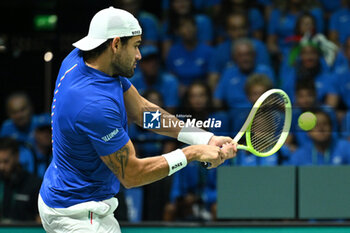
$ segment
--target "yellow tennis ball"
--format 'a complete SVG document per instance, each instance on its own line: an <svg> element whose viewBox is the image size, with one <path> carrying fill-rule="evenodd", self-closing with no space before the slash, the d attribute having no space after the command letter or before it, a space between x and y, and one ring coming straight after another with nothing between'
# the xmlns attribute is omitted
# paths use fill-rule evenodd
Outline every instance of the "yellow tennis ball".
<svg viewBox="0 0 350 233"><path fill-rule="evenodd" d="M317 120L316 116L311 112L305 112L299 116L298 120L298 124L300 128L306 131L308 131L314 128L316 124Z"/></svg>

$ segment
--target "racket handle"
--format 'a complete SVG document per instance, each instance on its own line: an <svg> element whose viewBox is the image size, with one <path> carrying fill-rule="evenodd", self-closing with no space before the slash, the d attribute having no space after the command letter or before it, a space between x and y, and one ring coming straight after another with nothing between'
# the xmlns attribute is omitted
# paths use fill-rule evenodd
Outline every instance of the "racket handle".
<svg viewBox="0 0 350 233"><path fill-rule="evenodd" d="M207 168L211 166L212 165L208 162L201 162L201 166L205 168Z"/></svg>

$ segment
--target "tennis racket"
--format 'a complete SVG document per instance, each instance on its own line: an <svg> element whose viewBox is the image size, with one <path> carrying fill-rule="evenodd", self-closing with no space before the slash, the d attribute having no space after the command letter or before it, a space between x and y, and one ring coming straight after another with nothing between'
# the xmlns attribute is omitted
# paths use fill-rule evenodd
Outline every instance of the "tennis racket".
<svg viewBox="0 0 350 233"><path fill-rule="evenodd" d="M245 150L259 157L267 157L277 152L283 145L288 135L291 126L292 114L291 103L289 97L283 90L277 89L271 89L262 94L253 106L244 124L232 141L238 142L237 149ZM239 144L240 139L242 138L245 133L245 139L246 145ZM202 162L202 167L209 167L210 163L206 162Z"/></svg>

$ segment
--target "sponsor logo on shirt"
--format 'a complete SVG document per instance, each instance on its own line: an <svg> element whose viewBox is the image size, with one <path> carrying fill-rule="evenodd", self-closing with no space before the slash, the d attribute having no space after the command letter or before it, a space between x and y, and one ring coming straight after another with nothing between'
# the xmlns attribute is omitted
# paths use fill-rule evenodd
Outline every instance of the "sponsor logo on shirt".
<svg viewBox="0 0 350 233"><path fill-rule="evenodd" d="M117 128L110 133L101 138L103 141L107 142L113 138L119 131Z"/></svg>

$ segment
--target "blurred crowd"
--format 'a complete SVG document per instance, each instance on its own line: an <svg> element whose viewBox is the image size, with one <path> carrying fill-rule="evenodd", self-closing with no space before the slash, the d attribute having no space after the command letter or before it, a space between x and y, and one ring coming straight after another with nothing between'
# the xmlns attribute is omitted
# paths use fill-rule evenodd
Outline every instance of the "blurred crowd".
<svg viewBox="0 0 350 233"><path fill-rule="evenodd" d="M291 132L285 144L279 152L269 157L257 157L245 151L239 151L236 158L225 162L224 166L343 165L350 164L350 57L350 5L350 0L287 0L283 1L263 0L162 0L162 18L141 10L141 0L115 0L114 6L127 10L137 17L143 30L141 51L142 59L139 63L131 82L145 98L174 114L182 114L198 120L213 118L221 121L221 127L208 129L218 135L227 135L233 137L240 129L254 103L261 94L272 88L282 88L290 97L293 104L293 119ZM6 104L7 120L2 123L0 131L0 216L2 220L33 221L37 219L36 201L41 179L52 157L50 115L46 113L38 115L34 114L32 103L26 93L16 92L7 97ZM123 190L118 196L122 204L117 210L120 215L117 219L135 222L146 220L182 221L199 220L216 220L216 169L208 170L192 162L186 168L163 180L144 187ZM135 146L138 155L143 157L167 153L182 145L175 140L149 132L134 125L129 125L129 134ZM305 111L311 111L318 117L315 128L307 132L301 130L297 123L298 116Z"/></svg>

